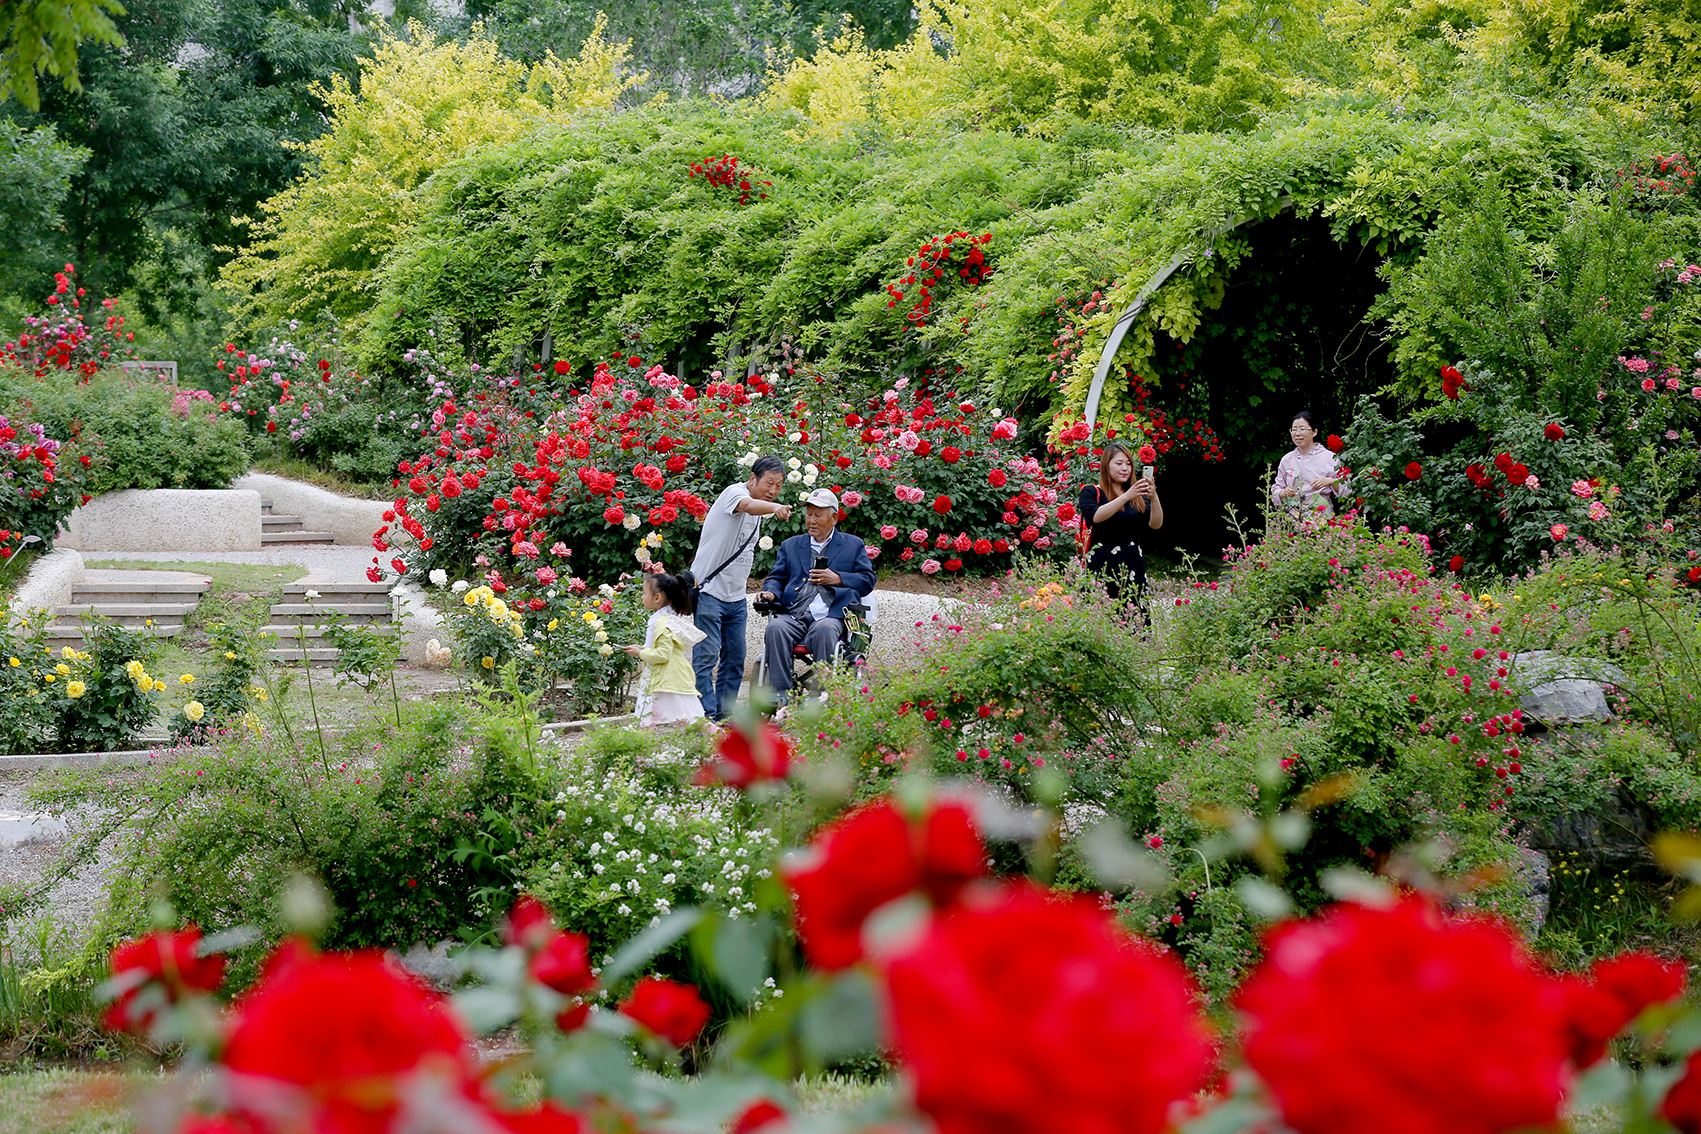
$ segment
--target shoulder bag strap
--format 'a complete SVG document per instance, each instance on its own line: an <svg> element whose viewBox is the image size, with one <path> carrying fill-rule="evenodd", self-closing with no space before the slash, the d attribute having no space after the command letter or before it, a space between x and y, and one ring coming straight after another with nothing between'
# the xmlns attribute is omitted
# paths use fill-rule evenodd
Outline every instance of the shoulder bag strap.
<svg viewBox="0 0 1701 1134"><path fill-rule="evenodd" d="M739 558L756 538L762 525L762 518L758 515L756 525L748 537L729 557L703 578L696 581L699 589L705 587L728 566Z"/></svg>

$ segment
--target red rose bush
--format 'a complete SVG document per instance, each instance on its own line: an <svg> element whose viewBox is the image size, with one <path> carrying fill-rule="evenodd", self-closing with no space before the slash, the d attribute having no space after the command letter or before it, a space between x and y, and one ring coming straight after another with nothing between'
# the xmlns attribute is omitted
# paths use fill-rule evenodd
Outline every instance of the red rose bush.
<svg viewBox="0 0 1701 1134"><path fill-rule="evenodd" d="M781 868L803 954L812 966L743 1018L727 1018L709 987L643 971L688 941L695 974L732 994L790 951L764 918L785 908L775 899L756 920L678 909L595 966L586 936L559 927L539 900L522 895L498 927L499 948L467 951L462 966L484 982L449 1001L376 952L322 953L300 940L285 941L216 1028L157 1030L193 1037L214 1071L171 1093L176 1131L355 1134L424 1131L786 1130L796 1057L885 1049L903 1086L880 1106L888 1124L955 1134L1159 1134L1201 1114L1223 1130L1289 1129L1301 1134L1485 1134L1557 1127L1579 1078L1622 1030L1683 992L1682 968L1639 953L1601 961L1587 975L1557 976L1538 963L1509 925L1483 915L1450 913L1427 894L1371 896L1273 927L1220 1032L1207 1021L1196 985L1167 947L1128 932L1101 900L994 875L976 814L991 803L925 788L869 800L824 824ZM152 934L114 951L111 1024L128 1027L211 1010L224 962L194 928ZM481 1063L471 1037L517 1024L546 1098L516 1106L505 1063ZM1695 1130L1700 1090L1685 1076L1661 1105L1680 1130ZM874 1130L848 1115L826 1119L829 1129ZM688 1048L696 1073L672 1073Z"/></svg>

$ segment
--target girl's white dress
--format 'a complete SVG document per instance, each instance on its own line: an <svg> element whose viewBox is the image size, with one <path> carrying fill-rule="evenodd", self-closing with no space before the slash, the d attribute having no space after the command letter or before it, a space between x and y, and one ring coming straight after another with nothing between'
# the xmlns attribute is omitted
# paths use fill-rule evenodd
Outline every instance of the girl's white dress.
<svg viewBox="0 0 1701 1134"><path fill-rule="evenodd" d="M706 636L690 618L666 607L652 613L648 621L644 646L647 650L656 648L659 636L664 642L672 641L668 652L683 651L683 658L671 656L659 663L645 663L634 709L640 726L649 726L689 722L705 717L700 698L693 687L689 693L666 689L651 692L658 686L683 684L684 674L692 672L691 649ZM671 670L672 682L664 680Z"/></svg>

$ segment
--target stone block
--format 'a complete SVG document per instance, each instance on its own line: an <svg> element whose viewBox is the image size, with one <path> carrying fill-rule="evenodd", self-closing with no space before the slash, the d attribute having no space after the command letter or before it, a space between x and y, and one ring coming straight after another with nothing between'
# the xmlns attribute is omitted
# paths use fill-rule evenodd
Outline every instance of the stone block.
<svg viewBox="0 0 1701 1134"><path fill-rule="evenodd" d="M1602 684L1623 682L1623 673L1617 667L1603 661L1567 657L1541 650L1516 653L1512 659L1515 678L1527 691L1521 696L1520 705L1524 712L1545 726L1609 721L1611 713Z"/></svg>
<svg viewBox="0 0 1701 1134"><path fill-rule="evenodd" d="M111 552L244 551L261 549L260 495L252 490L129 489L99 496L73 511L57 544L77 550Z"/></svg>
<svg viewBox="0 0 1701 1134"><path fill-rule="evenodd" d="M18 587L10 604L13 617L24 617L35 611L46 610L50 613L59 606L71 603L76 583L83 580L85 572L83 556L76 549L59 547L38 558L33 564L24 581Z"/></svg>

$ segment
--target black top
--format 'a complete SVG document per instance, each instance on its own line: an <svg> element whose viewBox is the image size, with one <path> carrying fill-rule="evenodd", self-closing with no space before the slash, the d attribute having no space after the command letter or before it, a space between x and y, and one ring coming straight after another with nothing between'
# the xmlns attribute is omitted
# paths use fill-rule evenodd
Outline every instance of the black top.
<svg viewBox="0 0 1701 1134"><path fill-rule="evenodd" d="M1125 574L1131 576L1136 586L1143 586L1145 581L1144 563L1139 540L1149 530L1149 512L1137 509L1132 502L1124 504L1122 509L1101 523L1093 524L1093 516L1107 500L1098 485L1088 485L1082 489L1076 507L1088 532L1088 565L1091 570L1101 573Z"/></svg>

